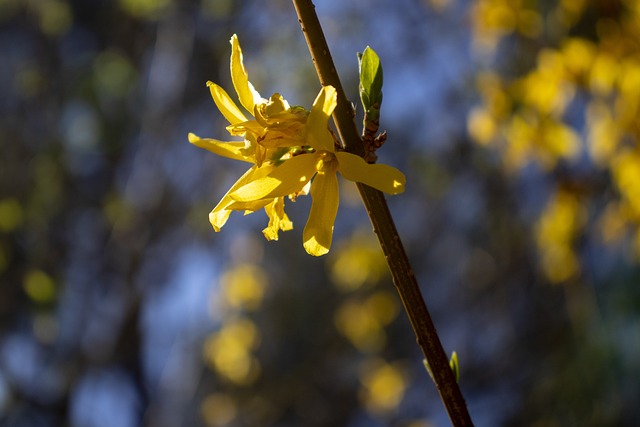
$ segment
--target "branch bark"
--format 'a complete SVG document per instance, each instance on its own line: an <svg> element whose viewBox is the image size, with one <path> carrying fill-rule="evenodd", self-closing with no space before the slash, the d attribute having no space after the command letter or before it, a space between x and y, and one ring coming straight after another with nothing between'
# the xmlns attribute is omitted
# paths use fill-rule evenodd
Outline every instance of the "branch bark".
<svg viewBox="0 0 640 427"><path fill-rule="evenodd" d="M392 274L393 280L421 348L431 368L438 391L454 426L460 427L473 425L460 389L456 381L429 313L385 199L381 192L363 184L358 184L358 189ZM344 92L313 4L311 0L292 0L321 84L334 86L337 91L337 106L333 113L333 117L336 127L346 151L364 157L365 151L354 120L352 108Z"/></svg>

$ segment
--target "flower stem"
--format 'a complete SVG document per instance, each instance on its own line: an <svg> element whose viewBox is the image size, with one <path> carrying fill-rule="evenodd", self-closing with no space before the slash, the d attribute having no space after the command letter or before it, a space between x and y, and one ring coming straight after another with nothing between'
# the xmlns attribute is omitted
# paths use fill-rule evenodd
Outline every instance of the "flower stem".
<svg viewBox="0 0 640 427"><path fill-rule="evenodd" d="M463 397L450 366L420 290L411 266L397 231L384 196L380 191L359 183L358 188L392 274L393 281L399 294L420 346L433 373L434 381L454 427L473 425ZM333 114L335 124L346 151L362 156L365 152L363 144L355 124L353 110L344 92L337 73L312 0L292 0L322 86L331 85L337 89L337 106Z"/></svg>

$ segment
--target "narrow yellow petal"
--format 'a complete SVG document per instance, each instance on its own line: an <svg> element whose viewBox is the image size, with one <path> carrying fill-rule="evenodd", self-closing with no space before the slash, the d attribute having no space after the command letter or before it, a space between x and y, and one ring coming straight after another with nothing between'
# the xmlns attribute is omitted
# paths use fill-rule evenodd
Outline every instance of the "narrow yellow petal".
<svg viewBox="0 0 640 427"><path fill-rule="evenodd" d="M227 221L230 215L231 210L223 209L221 210L212 210L209 214L209 220L215 232L219 232L224 225Z"/></svg>
<svg viewBox="0 0 640 427"><path fill-rule="evenodd" d="M269 174L260 178L250 180L247 184L230 194L232 199L241 202L251 201L269 198L281 197L296 193L304 188L304 187L313 176L316 171L315 167L318 160L315 153L309 153L296 156L289 159L273 169Z"/></svg>
<svg viewBox="0 0 640 427"><path fill-rule="evenodd" d="M221 156L237 160L253 163L253 160L242 154L241 150L245 148L245 141L231 141L227 142L206 138L203 139L192 133L188 133L188 138L190 143L200 148L202 148Z"/></svg>
<svg viewBox="0 0 640 427"><path fill-rule="evenodd" d="M209 214L209 219L211 224L216 232L219 232L222 227L226 222L232 210L227 207L234 202L230 197L229 194L237 188L244 184L247 180L255 171L256 167L254 166L245 172L227 192Z"/></svg>
<svg viewBox="0 0 640 427"><path fill-rule="evenodd" d="M284 211L284 198L280 197L273 200L274 201L265 206L265 211L270 219L267 227L263 231L264 236L269 240L273 240L277 241L279 237L279 230L286 231L293 229L293 225Z"/></svg>
<svg viewBox="0 0 640 427"><path fill-rule="evenodd" d="M402 172L395 168L384 164L369 164L360 157L356 155L345 152L337 152L336 155L339 163L338 170L343 177L354 182L359 182L367 185L389 194L395 195L403 192L405 187L406 178Z"/></svg>
<svg viewBox="0 0 640 427"><path fill-rule="evenodd" d="M257 121L253 120L246 121L230 125L226 127L227 131L232 135L246 136L247 132L259 137L263 136L264 132L264 127L260 125Z"/></svg>
<svg viewBox="0 0 640 427"><path fill-rule="evenodd" d="M263 208L273 201L270 199L264 199L252 201L242 202L233 201L233 198L231 203L227 206L227 209L239 211L244 211L246 215L254 212L258 210Z"/></svg>
<svg viewBox="0 0 640 427"><path fill-rule="evenodd" d="M265 208L265 211L270 219L267 227L262 230L262 232L266 239L270 241L277 241L279 237L279 229L276 223L274 209L272 204L268 204Z"/></svg>
<svg viewBox="0 0 640 427"><path fill-rule="evenodd" d="M328 122L329 118L337 104L337 97L335 88L331 86L324 86L319 93L313 105L306 124L307 140L308 144L317 150L324 150L334 152L334 143L333 138L328 128Z"/></svg>
<svg viewBox="0 0 640 427"><path fill-rule="evenodd" d="M232 81L236 91L238 94L240 102L248 112L253 113L255 104L262 102L262 98L249 81L247 73L243 63L243 57L241 48L236 34L234 34L231 39L232 49L230 65Z"/></svg>
<svg viewBox="0 0 640 427"><path fill-rule="evenodd" d="M269 166L262 168L258 168L254 165L245 172L234 184L227 192L220 201L209 214L209 219L215 231L219 232L222 227L226 222L232 210L246 210L247 206L235 206L235 201L230 196L231 193L249 182L254 178L263 176L271 170L273 166ZM256 210L261 208L261 206L256 208Z"/></svg>
<svg viewBox="0 0 640 427"><path fill-rule="evenodd" d="M233 125L247 121L247 119L229 96L225 90L216 84L209 81L206 83L210 90L211 95L216 105L225 118Z"/></svg>
<svg viewBox="0 0 640 427"><path fill-rule="evenodd" d="M324 174L318 174L314 179L311 186L312 205L309 217L303 233L303 244L305 249L310 255L319 256L326 254L331 247L334 224L337 213L339 202L339 193L337 177L335 173L326 173Z"/></svg>

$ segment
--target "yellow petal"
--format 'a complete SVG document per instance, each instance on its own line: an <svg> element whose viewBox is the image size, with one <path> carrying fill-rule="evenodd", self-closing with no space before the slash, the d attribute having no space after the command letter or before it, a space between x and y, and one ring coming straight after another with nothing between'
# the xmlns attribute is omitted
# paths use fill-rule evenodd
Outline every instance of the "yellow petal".
<svg viewBox="0 0 640 427"><path fill-rule="evenodd" d="M313 106L307 120L306 128L308 144L317 150L324 150L334 152L334 140L328 128L328 122L329 118L337 104L337 97L335 88L331 86L324 86L321 90L314 102Z"/></svg>
<svg viewBox="0 0 640 427"><path fill-rule="evenodd" d="M232 210L227 207L234 202L228 195L237 188L244 184L247 180L254 172L257 167L253 166L245 172L227 192L210 213L209 218L211 224L215 231L218 233L227 220Z"/></svg>
<svg viewBox="0 0 640 427"><path fill-rule="evenodd" d="M269 217L270 220L268 226L263 231L264 236L269 240L278 240L278 234L280 230L285 231L293 229L293 225L284 211L284 198L280 197L273 200L274 201L265 206L265 211Z"/></svg>
<svg viewBox="0 0 640 427"><path fill-rule="evenodd" d="M253 213L269 204L272 200L262 200L251 202L245 202L239 203L234 201L227 197L226 196L209 214L209 220L215 232L219 232L227 221L232 211L243 211L245 216Z"/></svg>
<svg viewBox="0 0 640 427"><path fill-rule="evenodd" d="M231 211L226 209L218 210L213 209L209 214L209 220L215 232L219 232L224 225L227 221L230 215Z"/></svg>
<svg viewBox="0 0 640 427"><path fill-rule="evenodd" d="M249 158L242 154L241 150L245 147L245 141L234 141L226 142L207 138L203 139L192 133L188 133L189 142L196 146L207 150L224 157L253 163L252 159Z"/></svg>
<svg viewBox="0 0 640 427"><path fill-rule="evenodd" d="M260 178L254 179L231 194L232 199L240 202L251 201L269 198L281 197L296 193L303 189L306 184L312 178L316 171L315 167L318 160L315 153L309 153L296 156L289 159L273 169L269 174Z"/></svg>
<svg viewBox="0 0 640 427"><path fill-rule="evenodd" d="M272 199L261 199L261 200L242 202L232 201L227 207L228 210L244 211L244 214L247 215L265 207L270 203L272 203Z"/></svg>
<svg viewBox="0 0 640 427"><path fill-rule="evenodd" d="M303 244L305 249L310 255L319 256L326 254L329 250L331 246L334 223L338 208L339 202L339 194L337 177L335 173L317 174L312 184L311 188L312 204L310 214L307 223L303 232Z"/></svg>
<svg viewBox="0 0 640 427"><path fill-rule="evenodd" d="M253 113L255 104L262 102L262 98L249 81L248 76L243 63L243 57L241 48L237 37L234 33L230 41L232 45L231 62L230 66L232 79L235 89L238 94L240 102L248 112Z"/></svg>
<svg viewBox="0 0 640 427"><path fill-rule="evenodd" d="M232 135L246 136L247 133L250 133L259 137L264 135L264 127L259 124L256 120L247 120L249 121L240 122L230 125L226 127L227 131Z"/></svg>
<svg viewBox="0 0 640 427"><path fill-rule="evenodd" d="M220 201L209 214L209 219L215 231L219 232L222 227L226 222L232 210L247 210L247 206L234 206L235 202L230 196L231 193L257 177L263 176L272 170L273 166L267 166L262 168L258 168L254 165L243 174L226 193ZM261 208L263 205L255 208L256 210Z"/></svg>
<svg viewBox="0 0 640 427"><path fill-rule="evenodd" d="M225 90L216 84L209 81L206 83L210 90L211 95L216 105L225 118L233 125L239 123L245 122L248 120L229 96Z"/></svg>
<svg viewBox="0 0 640 427"><path fill-rule="evenodd" d="M406 178L402 172L395 168L384 164L369 164L360 157L356 155L345 152L336 152L339 164L338 169L343 177L354 182L359 182L367 185L389 194L395 195L403 192L405 187Z"/></svg>

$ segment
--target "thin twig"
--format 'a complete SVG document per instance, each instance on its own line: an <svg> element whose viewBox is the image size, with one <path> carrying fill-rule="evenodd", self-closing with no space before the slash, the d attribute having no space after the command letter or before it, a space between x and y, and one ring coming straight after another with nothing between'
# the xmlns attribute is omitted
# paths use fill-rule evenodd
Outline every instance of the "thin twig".
<svg viewBox="0 0 640 427"><path fill-rule="evenodd" d="M431 368L436 385L453 425L457 427L473 425L460 389L456 381L429 313L384 197L381 192L363 184L358 184L358 188L379 241L387 260L395 284L417 338L419 344ZM335 124L346 151L362 156L365 150L354 121L351 104L349 103L343 90L313 4L311 0L292 0L295 8L317 72L322 85L331 85L337 89L338 103L333 115Z"/></svg>

